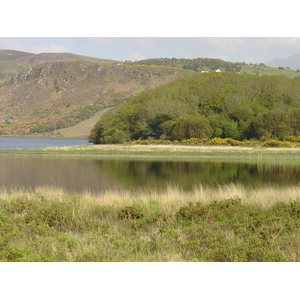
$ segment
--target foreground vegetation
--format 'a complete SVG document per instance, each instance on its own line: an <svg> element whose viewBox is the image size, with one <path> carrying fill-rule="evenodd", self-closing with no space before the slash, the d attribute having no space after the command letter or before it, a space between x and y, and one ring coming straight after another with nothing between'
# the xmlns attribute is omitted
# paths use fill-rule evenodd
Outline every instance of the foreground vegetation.
<svg viewBox="0 0 300 300"><path fill-rule="evenodd" d="M53 189L38 189L32 192L18 191L8 192L3 190L0 195L0 261L178 261L300 261L300 243L299 239L300 229L300 186L280 188L276 187L249 189L235 185L228 185L216 189L200 186L189 192L184 192L173 186L160 193L156 191L108 191L98 195L84 194L75 196Z"/></svg>

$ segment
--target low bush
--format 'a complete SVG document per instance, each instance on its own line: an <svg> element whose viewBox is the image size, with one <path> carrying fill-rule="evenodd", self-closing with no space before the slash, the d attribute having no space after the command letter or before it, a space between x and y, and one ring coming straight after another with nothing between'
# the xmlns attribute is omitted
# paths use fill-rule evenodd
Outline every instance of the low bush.
<svg viewBox="0 0 300 300"><path fill-rule="evenodd" d="M235 146L239 146L243 144L242 142L229 138L224 138L224 139L222 138L216 137L212 139L207 143L210 145L220 145Z"/></svg>
<svg viewBox="0 0 300 300"><path fill-rule="evenodd" d="M186 139L181 141L182 144L191 145L204 145L208 143L209 139L205 138L189 138L191 139Z"/></svg>
<svg viewBox="0 0 300 300"><path fill-rule="evenodd" d="M291 142L300 142L300 136L288 136L286 139Z"/></svg>
<svg viewBox="0 0 300 300"><path fill-rule="evenodd" d="M291 147L293 146L291 142L286 141L272 140L268 140L262 143L262 147Z"/></svg>
<svg viewBox="0 0 300 300"><path fill-rule="evenodd" d="M123 208L118 211L118 218L123 219L141 219L144 215L141 208L137 206L128 206Z"/></svg>

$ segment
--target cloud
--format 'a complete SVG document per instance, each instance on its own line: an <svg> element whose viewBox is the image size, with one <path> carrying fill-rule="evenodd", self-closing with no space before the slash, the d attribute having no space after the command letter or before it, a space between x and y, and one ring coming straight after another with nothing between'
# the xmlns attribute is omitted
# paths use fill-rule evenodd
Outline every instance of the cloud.
<svg viewBox="0 0 300 300"><path fill-rule="evenodd" d="M131 52L126 55L122 57L116 58L116 60L122 60L120 61L131 60L129 61L143 60L147 58L145 55L140 52L136 51L132 52Z"/></svg>
<svg viewBox="0 0 300 300"><path fill-rule="evenodd" d="M7 38L0 38L0 49L11 49L15 50L24 51L24 47L22 45L19 41L14 41Z"/></svg>
<svg viewBox="0 0 300 300"><path fill-rule="evenodd" d="M62 43L51 43L49 40L49 43L45 42L45 38L10 38L0 38L0 49L8 49L34 53L39 54L37 53L54 52L64 53L67 52L71 52L69 48L65 45Z"/></svg>
<svg viewBox="0 0 300 300"><path fill-rule="evenodd" d="M51 52L62 53L71 52L66 46L59 44L40 44L40 45L28 47L28 52L39 54L37 53L44 53Z"/></svg>

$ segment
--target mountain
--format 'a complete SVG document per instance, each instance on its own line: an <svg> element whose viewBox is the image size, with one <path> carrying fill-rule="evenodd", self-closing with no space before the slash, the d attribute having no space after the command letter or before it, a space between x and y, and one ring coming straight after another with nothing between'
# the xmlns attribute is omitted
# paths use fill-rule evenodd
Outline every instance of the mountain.
<svg viewBox="0 0 300 300"><path fill-rule="evenodd" d="M300 68L300 54L294 54L285 59L277 58L275 58L267 63L265 64L271 67L277 67L275 68L282 67L287 68L287 67L293 70L299 70Z"/></svg>
<svg viewBox="0 0 300 300"><path fill-rule="evenodd" d="M95 62L94 59L73 60L79 56L61 54L59 57L65 61L52 61L32 66L14 74L7 82L0 87L0 134L9 135L18 135L51 132L61 128L72 126L91 117L102 109L113 106L120 102L125 101L144 90L172 81L178 78L194 74L194 71L166 67L131 65L113 62ZM10 58L15 66L17 61L23 65L51 59L58 59L58 55L32 55L25 53L18 53L12 52L14 57ZM7 59L3 59L3 54L2 59L8 67ZM9 56L8 52L4 53ZM88 130L85 135L89 134Z"/></svg>
<svg viewBox="0 0 300 300"><path fill-rule="evenodd" d="M37 65L49 62L62 61L83 60L88 61L97 62L118 63L119 62L107 59L101 59L68 53L47 53L35 54L26 52L11 50L0 50L0 86L6 81L16 74L24 69L24 68L33 67Z"/></svg>

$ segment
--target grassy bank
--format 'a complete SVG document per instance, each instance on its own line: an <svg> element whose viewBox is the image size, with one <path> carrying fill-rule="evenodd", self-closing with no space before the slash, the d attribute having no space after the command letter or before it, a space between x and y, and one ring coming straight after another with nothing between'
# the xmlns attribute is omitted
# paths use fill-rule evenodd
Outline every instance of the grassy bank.
<svg viewBox="0 0 300 300"><path fill-rule="evenodd" d="M189 192L181 191L178 187L168 186L164 192L141 190L137 191L110 191L97 195L85 193L81 195L71 195L51 188L32 191L16 191L9 193L3 190L0 194L0 261L300 261L300 185L285 188L274 187L250 189L236 185L228 185L216 189L200 186Z"/></svg>
<svg viewBox="0 0 300 300"><path fill-rule="evenodd" d="M300 147L290 148L264 148L256 147L234 146L202 146L180 145L170 144L172 145L98 145L72 146L27 150L4 150L0 151L0 155L30 155L39 156L74 157L78 156L83 157L116 158L153 159L176 160L219 160L232 161L255 162L296 163L300 163Z"/></svg>

